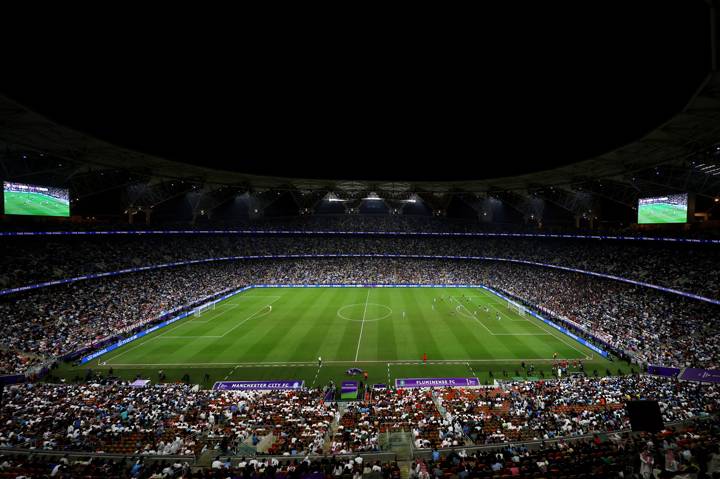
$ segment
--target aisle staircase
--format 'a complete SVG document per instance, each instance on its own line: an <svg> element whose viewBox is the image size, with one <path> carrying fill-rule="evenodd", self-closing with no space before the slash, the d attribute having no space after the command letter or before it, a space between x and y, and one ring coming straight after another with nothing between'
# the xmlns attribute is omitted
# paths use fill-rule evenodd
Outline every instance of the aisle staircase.
<svg viewBox="0 0 720 479"><path fill-rule="evenodd" d="M412 460L413 448L413 442L412 433L409 431L389 431L382 434L379 439L379 444L382 451L387 452L391 452L395 454L398 461L405 461Z"/></svg>

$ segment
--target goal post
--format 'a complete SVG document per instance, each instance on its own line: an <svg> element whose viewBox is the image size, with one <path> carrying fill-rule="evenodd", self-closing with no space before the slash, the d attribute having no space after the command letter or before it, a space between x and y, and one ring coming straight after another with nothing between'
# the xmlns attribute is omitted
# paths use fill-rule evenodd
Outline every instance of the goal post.
<svg viewBox="0 0 720 479"><path fill-rule="evenodd" d="M206 304L200 306L195 309L194 315L197 317L201 316L205 312L210 310L214 310L216 306L216 305L217 304L214 302Z"/></svg>
<svg viewBox="0 0 720 479"><path fill-rule="evenodd" d="M507 303L507 308L513 311L522 316L526 316L526 311L525 307L514 302L508 300Z"/></svg>

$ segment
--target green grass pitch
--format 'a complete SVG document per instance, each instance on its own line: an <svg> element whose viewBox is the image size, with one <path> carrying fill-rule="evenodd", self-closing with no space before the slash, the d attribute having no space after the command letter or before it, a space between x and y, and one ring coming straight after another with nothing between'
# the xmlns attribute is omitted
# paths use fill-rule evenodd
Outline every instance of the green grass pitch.
<svg viewBox="0 0 720 479"><path fill-rule="evenodd" d="M5 214L47 216L61 216L66 217L70 216L69 204L55 198L37 193L26 193L22 192L4 191L4 208Z"/></svg>
<svg viewBox="0 0 720 479"><path fill-rule="evenodd" d="M425 377L478 377L482 381L523 376L522 361L535 364L535 375L550 374L553 353L568 360L583 359L587 373L597 369L601 376L608 370L613 374L629 372L627 363L609 361L537 319L509 308L505 300L483 289L459 288L329 288L254 288L229 298L198 316L191 316L108 353L82 366L63 366L59 373L67 378L84 377L87 367L106 374L111 367L115 375L132 378L139 374L156 382L159 369L165 372L168 381L178 380L187 373L191 381L207 387L219 380L302 379L309 386L323 386L331 379L338 383L347 377L344 371L355 366L368 371L369 382L393 384L396 378ZM318 368L318 356L322 356L322 366ZM427 354L427 364L423 364L422 355Z"/></svg>
<svg viewBox="0 0 720 479"><path fill-rule="evenodd" d="M678 205L662 203L654 203L656 204L640 205L638 212L638 224L665 223L683 223L687 222L687 207L683 205Z"/></svg>

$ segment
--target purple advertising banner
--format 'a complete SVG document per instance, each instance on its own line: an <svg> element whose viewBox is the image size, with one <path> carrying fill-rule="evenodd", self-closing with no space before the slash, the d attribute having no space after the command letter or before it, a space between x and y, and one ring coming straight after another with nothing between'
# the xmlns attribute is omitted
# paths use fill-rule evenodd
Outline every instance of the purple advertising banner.
<svg viewBox="0 0 720 479"><path fill-rule="evenodd" d="M477 378L404 378L404 379L395 379L395 388L421 388L444 387L477 387L481 385Z"/></svg>
<svg viewBox="0 0 720 479"><path fill-rule="evenodd" d="M681 370L680 368L649 365L648 368L648 374L659 376L671 377L675 377L679 374Z"/></svg>
<svg viewBox="0 0 720 479"><path fill-rule="evenodd" d="M353 400L357 398L358 394L358 381L343 381L341 384L341 392L340 399L348 399Z"/></svg>
<svg viewBox="0 0 720 479"><path fill-rule="evenodd" d="M707 382L720 383L720 370L712 370L696 368L686 368L678 378L682 380L700 381Z"/></svg>
<svg viewBox="0 0 720 479"><path fill-rule="evenodd" d="M225 391L238 390L289 390L300 389L304 387L304 381L298 380L278 380L276 381L228 381L216 382L213 387L214 390L221 390Z"/></svg>
<svg viewBox="0 0 720 479"><path fill-rule="evenodd" d="M24 375L20 374L21 375L10 375L0 376L0 385L7 384L13 384L22 383L26 381L26 377Z"/></svg>
<svg viewBox="0 0 720 479"><path fill-rule="evenodd" d="M343 381L341 384L341 392L357 391L358 387L358 382L356 381Z"/></svg>

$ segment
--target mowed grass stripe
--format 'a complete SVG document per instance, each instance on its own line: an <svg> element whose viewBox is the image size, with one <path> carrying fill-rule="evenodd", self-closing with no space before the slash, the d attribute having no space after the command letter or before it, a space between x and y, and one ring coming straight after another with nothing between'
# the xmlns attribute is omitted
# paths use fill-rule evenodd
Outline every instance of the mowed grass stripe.
<svg viewBox="0 0 720 479"><path fill-rule="evenodd" d="M207 370L214 380L230 379L297 378L312 382L317 371L316 358L322 355L324 363L317 385L329 377L341 381L344 370L354 365L370 371L375 381L387 382L387 362L391 363L391 375L397 377L438 375L454 376L470 374L465 361L470 362L477 374L518 368L520 360L535 361L548 372L553 352L569 359L585 357L591 351L531 316L522 316L506 307L505 301L484 290L421 288L259 288L249 290L220 303L199 318L189 317L104 356L89 365L107 362L102 368L114 367L128 374L144 370L154 379L158 369L172 370L176 380L187 370L196 378ZM366 297L368 301L363 336L357 362L355 358ZM598 358L586 363L601 370L611 366L604 358ZM422 353L427 353L429 362L438 361L442 363L422 367ZM257 313L271 303L272 313ZM499 322L495 318L495 308L501 311L503 317ZM338 310L344 311L345 319L338 316ZM458 365L443 360L464 362ZM463 293L472 300L462 300ZM446 301L432 301L443 296Z"/></svg>
<svg viewBox="0 0 720 479"><path fill-rule="evenodd" d="M578 358L578 359L586 357L591 354L590 350L584 347L555 328L530 315L525 316L528 324L540 331L547 333L555 339L556 344L554 344L549 349L554 350L550 353L564 351L566 356L560 356L569 359ZM500 310L497 303L505 301L494 294L481 288L478 292L482 292L487 298L491 308L495 308L496 311ZM511 314L523 317L513 310L508 310L507 314ZM546 343L552 343L548 337Z"/></svg>
<svg viewBox="0 0 720 479"><path fill-rule="evenodd" d="M383 360L393 357L398 357L398 353L394 328L403 321L407 321L411 312L407 300L408 295L393 295L390 290L383 288L372 288L368 301L368 306L364 324L363 339L359 350L358 361ZM402 318L402 311L406 311L406 319Z"/></svg>
<svg viewBox="0 0 720 479"><path fill-rule="evenodd" d="M214 362L219 358L225 357L220 352L230 349L233 342L246 331L253 328L254 324L237 333L237 329L232 331L233 335L221 336L251 316L257 316L265 305L263 301L252 301L243 303L244 307L239 307L228 310L227 314L217 317L210 323L194 324L195 316L191 316L179 327L175 329L173 336L188 334L194 336L198 336L205 332L210 336L220 336L216 338L190 338L183 344L175 340L167 340L161 335L153 342L144 348L136 349L127 357L123 358L123 361L146 362L153 360L160 362L199 362L210 359L206 362ZM210 314L213 310L209 310L199 317L202 318Z"/></svg>
<svg viewBox="0 0 720 479"><path fill-rule="evenodd" d="M254 361L258 362L287 360L288 343L285 341L289 339L288 333L295 323L293 314L287 314L294 309L302 299L292 294L285 294L282 300L282 305L276 304L271 314L262 319L266 320L245 336L243 341L237 349L243 352L238 355L238 361ZM270 352L277 343L285 344L284 354L280 357L273 357Z"/></svg>
<svg viewBox="0 0 720 479"><path fill-rule="evenodd" d="M467 307L456 298L452 298L442 303L447 305L448 313L455 323L465 323L470 330L474 332L478 345L484 353L486 358L490 359L503 358L514 359L517 353L509 349L497 338L493 334L494 332L488 320L476 317L469 312ZM476 353L468 358L479 357Z"/></svg>
<svg viewBox="0 0 720 479"><path fill-rule="evenodd" d="M292 304L293 311L296 318L283 339L274 345L271 356L280 358L285 357L290 361L316 361L318 357L328 357L331 352L327 349L334 339L339 337L338 333L339 325L338 318L334 315L337 296L334 290L324 289L316 295L297 295Z"/></svg>
<svg viewBox="0 0 720 479"><path fill-rule="evenodd" d="M374 357L379 359L388 358L399 357L398 341L399 337L396 333L396 325L399 325L410 320L410 316L402 317L402 311L407 307L403 296L390 294L389 292L385 291L381 298L382 302L388 305L392 309L391 316L385 320L377 321L372 329L377 330L377 337L374 342L375 348L375 352Z"/></svg>
<svg viewBox="0 0 720 479"><path fill-rule="evenodd" d="M457 314L451 316L448 311L444 311L447 318L445 321L438 321L438 327L445 331L454 337L454 341L462 346L464 354L458 357L466 358L481 357L492 357L491 353L486 347L487 332L481 327L475 319L468 318Z"/></svg>
<svg viewBox="0 0 720 479"><path fill-rule="evenodd" d="M415 346L416 356L419 360L426 353L428 358L439 359L444 359L443 344L445 350L450 349L449 344L436 336L439 332L433 327L437 319L434 315L428 314L427 308L432 312L430 305L426 297L421 299L422 294L408 294L408 299L409 307L418 312L417 319L413 319L413 323L411 327L412 335L415 339ZM408 359L406 358L397 358L400 359ZM428 291L425 289L420 291Z"/></svg>
<svg viewBox="0 0 720 479"><path fill-rule="evenodd" d="M338 316L338 311L345 306L353 304L360 305L365 298L367 291L363 288L350 288L346 289L334 289L334 293L336 311L333 313L339 333L338 340L335 345L333 357L329 353L326 360L354 361L357 345L357 341L360 333L361 325L361 316L347 316L354 320L351 321ZM353 312L358 309L362 313L362 305L357 308L353 308Z"/></svg>
<svg viewBox="0 0 720 479"><path fill-rule="evenodd" d="M269 313L262 309L268 305L272 306L273 311L290 307L293 297L282 291L266 290L249 291L247 296L251 296L250 300L253 304L252 308L264 312L249 320L241 320L235 308L233 312L234 320L241 322L231 331L224 334L223 340L224 347L216 351L214 355L219 360L227 360L241 362L253 357L249 352L254 345L261 341L261 337L270 329L277 328L279 324L283 323L283 316Z"/></svg>

